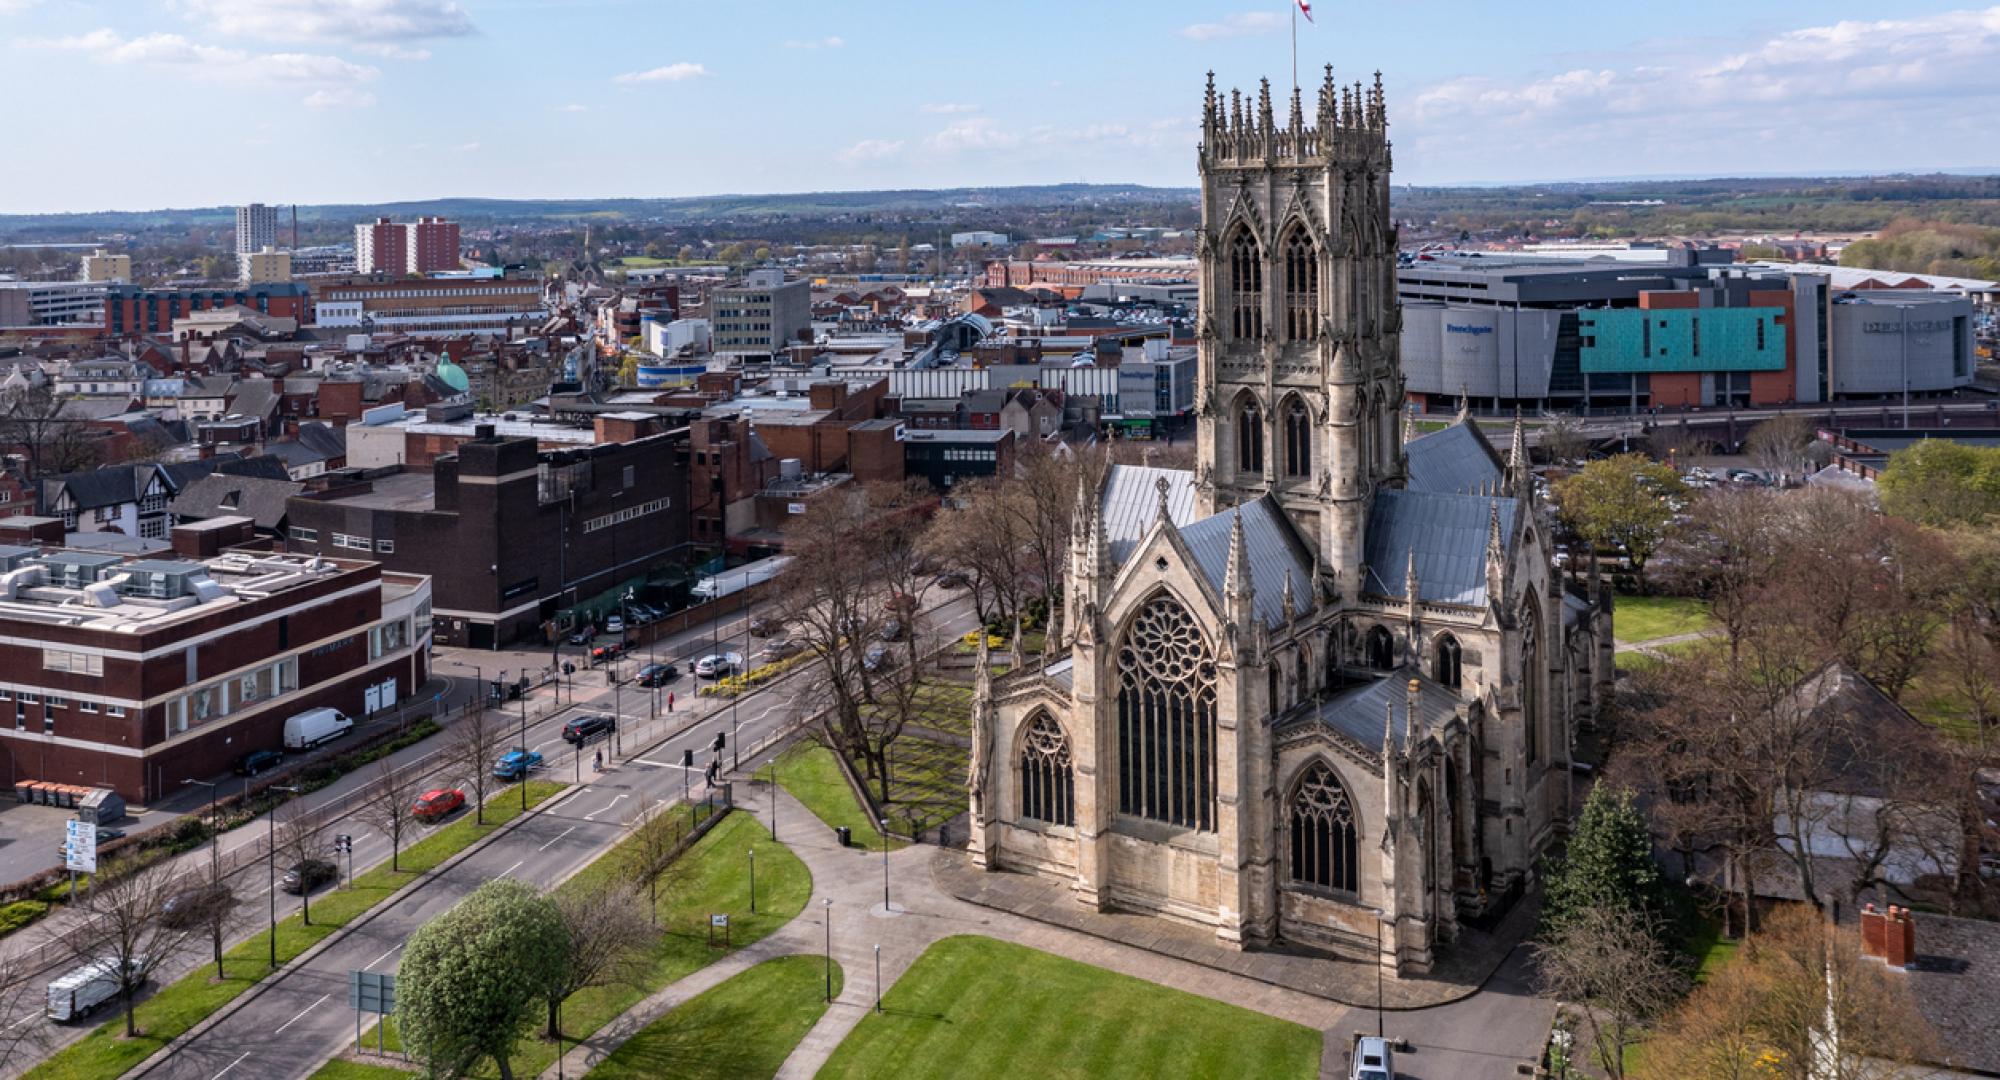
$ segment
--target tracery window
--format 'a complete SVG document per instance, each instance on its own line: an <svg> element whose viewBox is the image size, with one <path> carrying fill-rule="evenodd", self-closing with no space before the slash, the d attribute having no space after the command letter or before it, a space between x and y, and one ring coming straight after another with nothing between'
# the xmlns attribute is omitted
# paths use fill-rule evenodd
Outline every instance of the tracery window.
<svg viewBox="0 0 2000 1080"><path fill-rule="evenodd" d="M1137 614L1118 652L1119 796L1121 813L1203 831L1214 831L1216 792L1216 671L1212 654L1198 626L1183 606L1167 596L1152 598Z"/></svg>
<svg viewBox="0 0 2000 1080"><path fill-rule="evenodd" d="M1358 891L1358 840L1355 811L1351 799L1331 769L1322 762L1315 762L1299 781L1290 801L1291 844L1290 879L1296 883L1350 892Z"/></svg>
<svg viewBox="0 0 2000 1080"><path fill-rule="evenodd" d="M1238 418L1238 463L1240 472L1261 474L1263 470L1264 436L1264 426L1261 411L1255 401L1249 401L1243 405Z"/></svg>
<svg viewBox="0 0 2000 1080"><path fill-rule="evenodd" d="M1539 611L1531 598L1522 608L1521 653L1525 670L1522 682L1522 716L1526 762L1531 765L1539 760L1543 663L1540 656L1539 627Z"/></svg>
<svg viewBox="0 0 2000 1080"><path fill-rule="evenodd" d="M1023 817L1058 825L1074 826L1074 784L1071 758L1067 738L1058 724L1045 712L1035 716L1026 733L1020 756L1021 784L1021 813Z"/></svg>
<svg viewBox="0 0 2000 1080"><path fill-rule="evenodd" d="M1262 313L1263 270L1262 257L1255 240L1247 230L1238 230L1228 247L1230 297L1230 331L1233 339L1255 341L1263 336Z"/></svg>
<svg viewBox="0 0 2000 1080"><path fill-rule="evenodd" d="M1311 341L1316 335L1316 319L1318 306L1317 255L1312 241L1303 229L1295 229L1288 237L1283 249L1285 296L1284 324L1288 341Z"/></svg>
<svg viewBox="0 0 2000 1080"><path fill-rule="evenodd" d="M1367 663L1373 670L1388 671L1395 669L1395 650L1393 637L1387 629L1379 625L1370 629L1365 640Z"/></svg>
<svg viewBox="0 0 2000 1080"><path fill-rule="evenodd" d="M1461 647L1453 635L1446 633L1437 638L1434 649L1433 678L1441 685L1455 689L1461 687Z"/></svg>
<svg viewBox="0 0 2000 1080"><path fill-rule="evenodd" d="M1289 399L1284 416L1284 455L1285 474L1289 477L1303 477L1311 475L1311 413L1297 397Z"/></svg>

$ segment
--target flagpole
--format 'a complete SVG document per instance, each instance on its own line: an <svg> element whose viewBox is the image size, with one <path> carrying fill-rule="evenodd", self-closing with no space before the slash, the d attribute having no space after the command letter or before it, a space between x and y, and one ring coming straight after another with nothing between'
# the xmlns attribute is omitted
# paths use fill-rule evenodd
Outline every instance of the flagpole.
<svg viewBox="0 0 2000 1080"><path fill-rule="evenodd" d="M1296 25L1298 14L1298 7L1297 0L1293 0L1289 5L1290 9L1292 83L1294 91L1298 90L1296 34Z"/></svg>

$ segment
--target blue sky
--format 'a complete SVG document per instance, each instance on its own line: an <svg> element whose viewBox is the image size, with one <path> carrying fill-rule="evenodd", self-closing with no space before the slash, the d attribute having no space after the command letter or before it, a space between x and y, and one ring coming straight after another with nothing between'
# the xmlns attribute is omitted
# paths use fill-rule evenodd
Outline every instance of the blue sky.
<svg viewBox="0 0 2000 1080"><path fill-rule="evenodd" d="M1288 9L1283 3L1093 0L956 3L850 0L0 0L0 100L10 101L0 212L201 206L238 202L367 202L440 196L591 197L1092 181L1190 185L1203 73L1213 67L1222 86L1289 81ZM1316 0L1317 25L1299 24L1299 66L1309 81L1327 61L1347 80L1381 69L1388 89L1398 182L1432 183L2000 166L2000 143L1988 121L2000 104L2000 9L1942 3L1598 2L1390 0L1358 5Z"/></svg>

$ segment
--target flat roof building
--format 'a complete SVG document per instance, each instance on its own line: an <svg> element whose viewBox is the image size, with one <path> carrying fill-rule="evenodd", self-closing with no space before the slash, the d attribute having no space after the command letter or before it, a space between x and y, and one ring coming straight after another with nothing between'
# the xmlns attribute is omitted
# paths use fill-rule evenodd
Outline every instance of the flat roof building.
<svg viewBox="0 0 2000 1080"><path fill-rule="evenodd" d="M759 270L750 272L740 284L716 288L708 299L714 352L726 355L769 356L780 351L811 326L810 284L804 281L785 282L782 270Z"/></svg>

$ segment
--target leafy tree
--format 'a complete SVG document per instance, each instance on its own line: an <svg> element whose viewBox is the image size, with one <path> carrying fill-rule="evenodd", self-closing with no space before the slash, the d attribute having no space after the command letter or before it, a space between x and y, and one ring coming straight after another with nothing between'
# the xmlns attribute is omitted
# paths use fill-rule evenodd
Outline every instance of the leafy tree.
<svg viewBox="0 0 2000 1080"><path fill-rule="evenodd" d="M1943 440L1925 440L1892 455L1887 468L1877 482L1883 509L1892 514L1932 526L1984 524L2000 514L2000 447L1975 447Z"/></svg>
<svg viewBox="0 0 2000 1080"><path fill-rule="evenodd" d="M1636 805L1633 792L1600 784L1591 790L1563 855L1547 864L1543 924L1559 930L1588 911L1629 911L1651 915L1660 909L1662 882L1651 852L1651 841L1644 816Z"/></svg>
<svg viewBox="0 0 2000 1080"><path fill-rule="evenodd" d="M529 1012L561 978L568 954L568 934L557 906L525 883L504 879L487 882L451 910L421 927L409 939L399 971L397 1018L406 1045L427 1064L430 1075L448 1079L467 1075L483 1058L492 1057L502 1080L513 1080L509 1055Z"/></svg>
<svg viewBox="0 0 2000 1080"><path fill-rule="evenodd" d="M1674 512L1667 499L1686 490L1672 469L1634 452L1594 461L1560 483L1558 491L1563 519L1597 549L1620 546L1630 558L1642 590L1645 583L1645 564L1665 537Z"/></svg>

